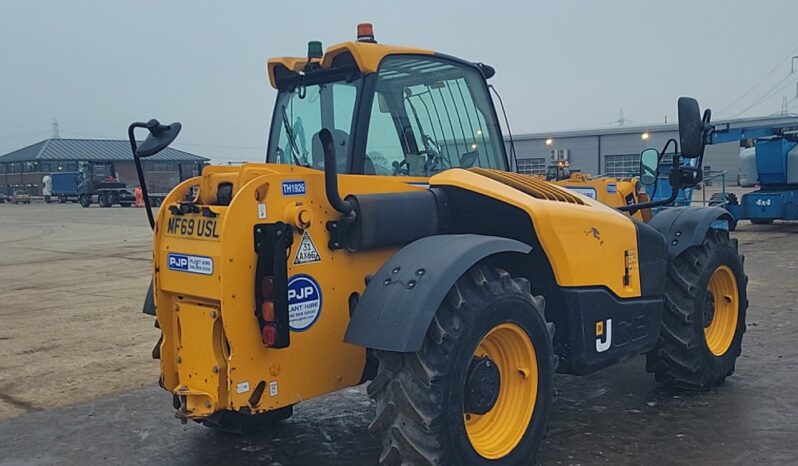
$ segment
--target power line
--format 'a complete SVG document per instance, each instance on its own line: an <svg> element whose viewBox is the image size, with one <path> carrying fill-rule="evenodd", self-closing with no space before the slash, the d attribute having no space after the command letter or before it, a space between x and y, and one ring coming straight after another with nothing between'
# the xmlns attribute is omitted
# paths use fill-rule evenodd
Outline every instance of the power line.
<svg viewBox="0 0 798 466"><path fill-rule="evenodd" d="M737 118L749 110L763 103L768 99L774 96L778 92L785 88L788 85L792 85L792 82L788 80L796 75L788 75L778 82L766 92L762 96L747 107L741 111L735 114L733 118Z"/></svg>
<svg viewBox="0 0 798 466"><path fill-rule="evenodd" d="M768 71L764 77L754 82L749 89L728 105L717 112L717 114L722 114L731 108L751 93L781 67L784 62L791 59L798 50L798 46L796 46L788 53L786 57L779 61L773 68Z"/></svg>

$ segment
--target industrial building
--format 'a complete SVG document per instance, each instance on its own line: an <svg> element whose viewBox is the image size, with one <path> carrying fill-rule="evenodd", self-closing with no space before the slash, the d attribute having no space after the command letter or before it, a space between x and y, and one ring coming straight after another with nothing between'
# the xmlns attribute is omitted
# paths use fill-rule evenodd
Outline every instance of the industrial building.
<svg viewBox="0 0 798 466"><path fill-rule="evenodd" d="M42 195L42 178L46 175L57 172L77 172L81 162L104 163L109 162L113 164L119 180L131 187L138 183L129 141L124 140L76 139L50 138L0 156L0 192L9 193L21 190L33 195ZM168 147L156 155L143 160L143 167L147 175L147 187L150 192L167 192L180 181L198 175L200 166L208 162L208 158Z"/></svg>
<svg viewBox="0 0 798 466"><path fill-rule="evenodd" d="M518 171L525 173L545 173L548 166L558 159L568 160L572 169L592 174L602 174L618 177L635 176L639 174L639 156L642 150L649 148L661 149L669 138L678 139L678 124L661 124L645 126L630 126L596 129L514 135ZM725 170L727 182L735 183L740 170L739 153L740 143L734 142L707 146L704 161L704 171L721 172ZM731 128L771 126L792 122L798 125L798 116L780 115L712 122L719 130L727 125Z"/></svg>

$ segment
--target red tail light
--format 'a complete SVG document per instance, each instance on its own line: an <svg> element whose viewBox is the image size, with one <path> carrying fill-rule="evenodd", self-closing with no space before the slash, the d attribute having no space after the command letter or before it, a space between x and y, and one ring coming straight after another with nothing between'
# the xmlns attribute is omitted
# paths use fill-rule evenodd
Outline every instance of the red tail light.
<svg viewBox="0 0 798 466"><path fill-rule="evenodd" d="M271 347L275 345L277 335L275 319L273 296L274 288L274 282L272 276L265 276L260 282L260 290L263 301L260 308L262 323L261 331L263 344L267 347Z"/></svg>
<svg viewBox="0 0 798 466"><path fill-rule="evenodd" d="M276 341L277 331L275 326L268 324L262 328L262 341L266 347L271 347L275 345Z"/></svg>

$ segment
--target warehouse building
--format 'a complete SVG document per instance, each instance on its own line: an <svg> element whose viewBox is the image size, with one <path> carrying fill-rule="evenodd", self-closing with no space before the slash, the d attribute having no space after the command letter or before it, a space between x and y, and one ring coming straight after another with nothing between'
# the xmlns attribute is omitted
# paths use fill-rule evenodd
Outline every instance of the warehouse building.
<svg viewBox="0 0 798 466"><path fill-rule="evenodd" d="M624 127L514 135L518 171L527 174L545 173L548 166L558 159L564 159L569 161L571 168L590 174L603 174L616 177L635 176L639 174L639 156L642 150L649 148L661 150L668 138L675 138L678 142L678 123L646 126ZM727 182L735 183L740 170L739 155L740 143L728 143L707 146L704 161L704 169L714 172L727 172ZM740 119L712 123L718 127L727 123L731 128L758 127L789 122L793 122L798 126L798 117L786 115Z"/></svg>
<svg viewBox="0 0 798 466"><path fill-rule="evenodd" d="M50 138L1 156L0 157L0 192L9 193L21 190L33 195L42 195L42 178L46 175L57 172L77 172L81 162L102 163L112 163L120 180L132 188L138 184L138 180L129 141L124 140L74 139ZM147 187L150 192L167 192L180 181L195 176L199 173L200 166L209 162L207 158L172 148L167 148L161 152L142 161L147 178Z"/></svg>

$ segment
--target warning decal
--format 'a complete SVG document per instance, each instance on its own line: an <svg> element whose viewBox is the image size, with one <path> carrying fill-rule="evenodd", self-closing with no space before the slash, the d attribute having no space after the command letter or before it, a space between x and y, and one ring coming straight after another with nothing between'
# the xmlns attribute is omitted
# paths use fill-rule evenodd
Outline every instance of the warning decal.
<svg viewBox="0 0 798 466"><path fill-rule="evenodd" d="M318 262L322 261L320 255L307 230L305 230L299 244L295 258L292 265L298 265Z"/></svg>

